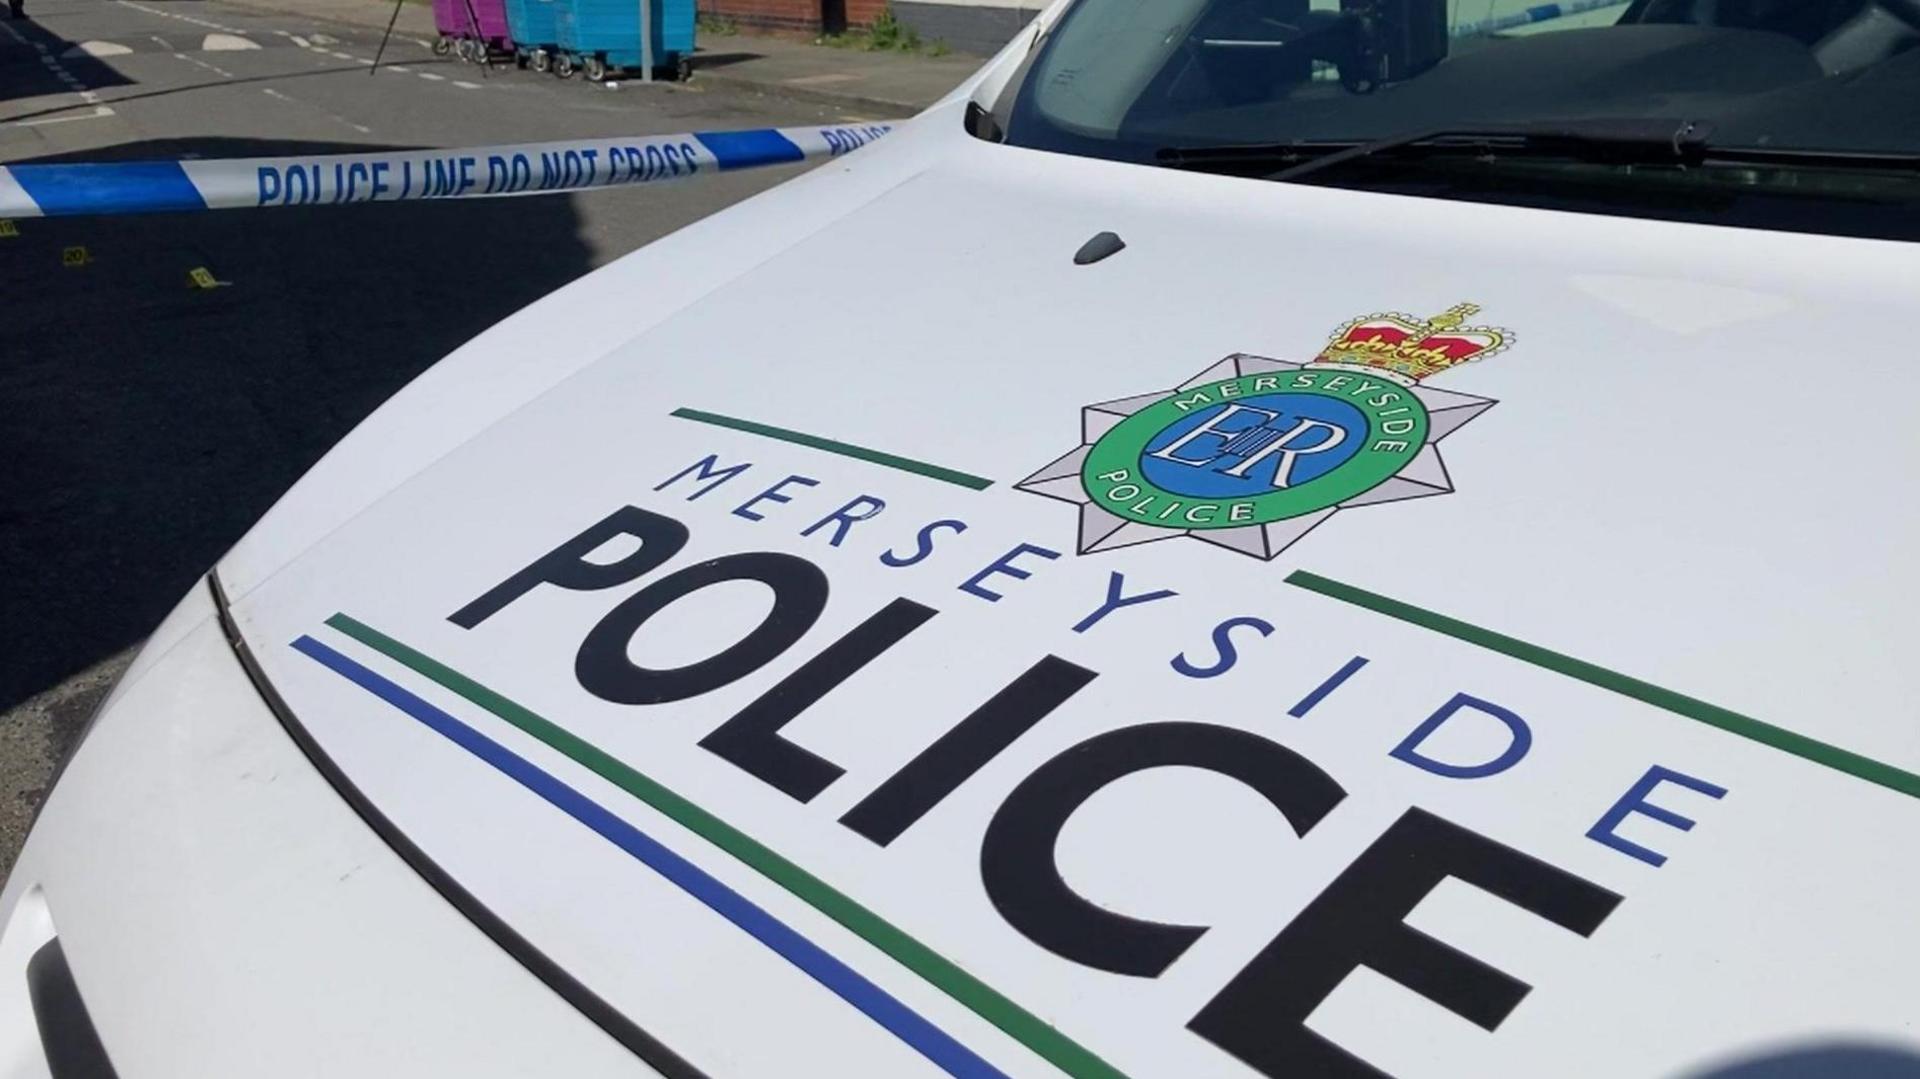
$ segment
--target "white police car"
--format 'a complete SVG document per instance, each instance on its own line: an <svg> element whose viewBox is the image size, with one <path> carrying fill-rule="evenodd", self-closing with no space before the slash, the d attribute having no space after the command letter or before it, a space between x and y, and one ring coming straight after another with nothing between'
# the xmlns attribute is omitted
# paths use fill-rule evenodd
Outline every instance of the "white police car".
<svg viewBox="0 0 1920 1079"><path fill-rule="evenodd" d="M1516 9L1498 0L1083 0L1055 7L956 94L871 147L710 219L548 297L461 349L387 404L300 482L153 634L54 789L0 904L0 1065L6 1076L1404 1076L1920 1075L1920 756L1910 409L1920 373L1904 346L1920 280L1920 28L1911 0L1655 0Z"/></svg>

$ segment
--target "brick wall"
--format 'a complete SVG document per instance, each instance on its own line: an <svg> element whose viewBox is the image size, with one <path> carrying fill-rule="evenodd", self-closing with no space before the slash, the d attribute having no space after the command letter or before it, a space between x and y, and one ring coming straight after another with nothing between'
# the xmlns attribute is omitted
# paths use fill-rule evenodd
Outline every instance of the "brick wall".
<svg viewBox="0 0 1920 1079"><path fill-rule="evenodd" d="M823 4L829 0L696 0L699 14L731 20L746 29L774 29L819 33L823 28Z"/></svg>
<svg viewBox="0 0 1920 1079"><path fill-rule="evenodd" d="M889 0L696 0L699 14L730 20L747 29L768 29L816 33L869 25L886 7Z"/></svg>
<svg viewBox="0 0 1920 1079"><path fill-rule="evenodd" d="M862 26L871 24L888 6L888 0L843 0L846 20L849 25Z"/></svg>

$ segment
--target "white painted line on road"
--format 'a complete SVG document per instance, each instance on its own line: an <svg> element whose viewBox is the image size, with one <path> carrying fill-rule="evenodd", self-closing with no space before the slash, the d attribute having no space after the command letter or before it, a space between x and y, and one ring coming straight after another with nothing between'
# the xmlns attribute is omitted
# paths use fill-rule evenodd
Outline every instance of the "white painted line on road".
<svg viewBox="0 0 1920 1079"><path fill-rule="evenodd" d="M185 53L177 52L173 54L176 58L196 65L213 72L223 78L233 78L232 73Z"/></svg>
<svg viewBox="0 0 1920 1079"><path fill-rule="evenodd" d="M351 60L355 59L352 55L342 52L329 50L328 54L336 58L344 60Z"/></svg>
<svg viewBox="0 0 1920 1079"><path fill-rule="evenodd" d="M304 101L300 101L272 88L263 88L263 93L276 99L311 109L362 134L372 134L371 129L367 127L349 120L342 116L320 108Z"/></svg>
<svg viewBox="0 0 1920 1079"><path fill-rule="evenodd" d="M289 35L293 43L297 46L304 49L310 47L310 42L306 39L297 35Z"/></svg>
<svg viewBox="0 0 1920 1079"><path fill-rule="evenodd" d="M354 60L357 63L368 66L372 66L374 62L370 59L360 58L355 57Z"/></svg>
<svg viewBox="0 0 1920 1079"><path fill-rule="evenodd" d="M428 72L417 72L420 78L431 81L445 81L445 77L440 75Z"/></svg>
<svg viewBox="0 0 1920 1079"><path fill-rule="evenodd" d="M69 92L76 93L85 104L98 106L98 94L90 90L61 65L58 58L51 56L46 45L36 41L30 41L12 27L0 21L0 31L3 31L17 43L30 46L39 53L43 62L69 88ZM64 117L38 121L15 122L13 126L37 126L42 123L58 122L94 117ZM94 115L113 115L111 109Z"/></svg>
<svg viewBox="0 0 1920 1079"><path fill-rule="evenodd" d="M34 127L115 116L115 111L106 106L95 106L91 113L69 116L52 117L30 120L15 121L1 126Z"/></svg>
<svg viewBox="0 0 1920 1079"><path fill-rule="evenodd" d="M71 46L62 53L62 58L104 57L131 54L133 50L127 46L113 42L100 40L89 40Z"/></svg>
<svg viewBox="0 0 1920 1079"><path fill-rule="evenodd" d="M174 51L169 43L163 38L157 35L150 35L151 40L160 45L163 50L170 52Z"/></svg>
<svg viewBox="0 0 1920 1079"><path fill-rule="evenodd" d="M235 51L258 50L261 46L248 38L228 33L216 33L205 36L201 45L203 51Z"/></svg>
<svg viewBox="0 0 1920 1079"><path fill-rule="evenodd" d="M479 84L458 80L454 80L453 85L462 89L477 90L482 88Z"/></svg>

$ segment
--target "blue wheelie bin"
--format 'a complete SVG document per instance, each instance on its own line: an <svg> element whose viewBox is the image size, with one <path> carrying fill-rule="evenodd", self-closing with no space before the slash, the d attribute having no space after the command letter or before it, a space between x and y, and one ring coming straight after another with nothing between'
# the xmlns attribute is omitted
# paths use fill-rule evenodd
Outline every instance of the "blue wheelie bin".
<svg viewBox="0 0 1920 1079"><path fill-rule="evenodd" d="M643 64L641 37L641 0L554 0L557 49L554 71L565 78L578 69L597 82L616 72L637 71ZM688 74L695 41L695 0L649 0L652 26L652 61L655 73L670 72L683 80Z"/></svg>
<svg viewBox="0 0 1920 1079"><path fill-rule="evenodd" d="M508 25L521 62L543 72L550 70L558 47L555 12L560 5L556 0L505 0L504 4Z"/></svg>

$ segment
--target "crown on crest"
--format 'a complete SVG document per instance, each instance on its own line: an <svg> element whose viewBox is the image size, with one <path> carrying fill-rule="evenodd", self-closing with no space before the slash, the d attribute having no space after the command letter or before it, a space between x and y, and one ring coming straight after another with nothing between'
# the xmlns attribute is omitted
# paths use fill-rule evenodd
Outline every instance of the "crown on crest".
<svg viewBox="0 0 1920 1079"><path fill-rule="evenodd" d="M1346 323L1334 335L1312 364L1361 367L1395 376L1396 380L1410 383L1502 350L1512 342L1511 333L1502 329L1464 325L1481 308L1473 303L1462 303L1424 321L1398 312L1364 316Z"/></svg>

